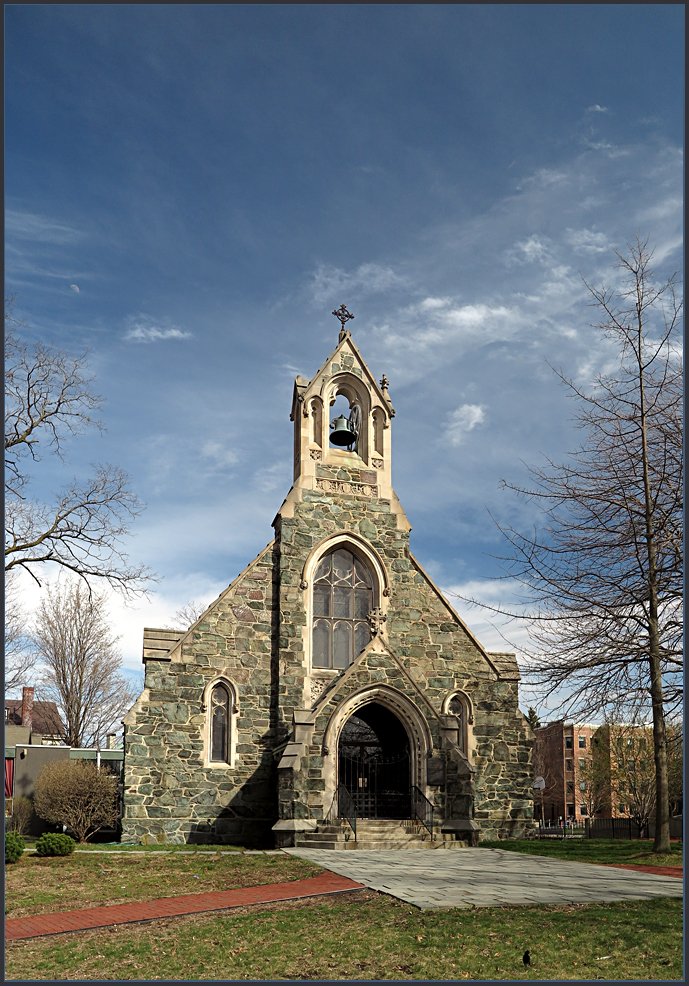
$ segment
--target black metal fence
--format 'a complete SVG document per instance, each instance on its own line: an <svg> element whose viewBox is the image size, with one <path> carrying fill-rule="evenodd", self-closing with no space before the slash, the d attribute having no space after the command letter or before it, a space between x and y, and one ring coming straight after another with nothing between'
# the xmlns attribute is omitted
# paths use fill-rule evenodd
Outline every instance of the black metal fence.
<svg viewBox="0 0 689 986"><path fill-rule="evenodd" d="M540 822L537 832L539 838L545 839L550 838L623 839L621 840L652 839L655 835L655 820L651 819L646 826L640 826L630 818L623 818L564 819ZM674 839L683 838L682 817L670 818L670 837Z"/></svg>

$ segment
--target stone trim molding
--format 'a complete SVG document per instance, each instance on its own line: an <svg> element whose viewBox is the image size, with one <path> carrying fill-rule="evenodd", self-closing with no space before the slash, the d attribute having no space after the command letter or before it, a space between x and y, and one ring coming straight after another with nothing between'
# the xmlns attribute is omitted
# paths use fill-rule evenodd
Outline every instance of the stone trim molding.
<svg viewBox="0 0 689 986"><path fill-rule="evenodd" d="M355 532L349 531L340 531L329 535L322 539L313 546L306 559L301 574L301 588L305 589L310 586L313 574L321 557L341 544L347 545L354 554L359 554L371 567L378 583L374 588L374 606L381 606L380 598L389 596L389 583L387 571L378 552L365 538Z"/></svg>
<svg viewBox="0 0 689 986"><path fill-rule="evenodd" d="M345 481L316 478L316 488L321 491L327 493L333 493L350 494L372 498L378 498L378 485L364 484Z"/></svg>
<svg viewBox="0 0 689 986"><path fill-rule="evenodd" d="M433 741L427 720L418 708L407 696L388 685L369 685L351 694L332 712L323 736L324 779L325 783L323 810L328 810L337 789L338 745L341 732L347 720L362 706L374 702L384 706L397 716L405 729L410 743L411 783L417 786L428 796L426 769L427 758L431 756L433 749Z"/></svg>
<svg viewBox="0 0 689 986"><path fill-rule="evenodd" d="M237 760L236 748L237 744L237 723L239 716L239 705L238 690L227 674L219 674L206 684L203 693L201 711L205 718L203 729L204 746L203 753L204 768L223 771L235 767ZM210 760L211 746L211 739L210 696L213 688L220 683L228 690L230 696L231 708L230 712L229 763Z"/></svg>

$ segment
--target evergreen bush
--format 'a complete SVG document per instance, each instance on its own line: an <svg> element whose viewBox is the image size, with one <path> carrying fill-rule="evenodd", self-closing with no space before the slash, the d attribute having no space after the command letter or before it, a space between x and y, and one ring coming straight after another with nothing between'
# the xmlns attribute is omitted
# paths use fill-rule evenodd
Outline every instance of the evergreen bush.
<svg viewBox="0 0 689 986"><path fill-rule="evenodd" d="M42 857L51 856L64 856L69 855L74 852L76 843L70 836L60 833L46 833L37 840L35 847L37 855Z"/></svg>
<svg viewBox="0 0 689 986"><path fill-rule="evenodd" d="M13 832L7 832L5 836L5 864L10 864L15 863L22 857L25 846L24 839L19 835Z"/></svg>

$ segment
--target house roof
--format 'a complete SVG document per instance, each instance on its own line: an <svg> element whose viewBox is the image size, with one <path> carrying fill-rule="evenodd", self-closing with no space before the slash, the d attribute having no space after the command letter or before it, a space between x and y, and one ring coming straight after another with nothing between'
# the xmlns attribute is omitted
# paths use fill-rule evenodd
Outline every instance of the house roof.
<svg viewBox="0 0 689 986"><path fill-rule="evenodd" d="M33 708L32 731L44 735L65 735L65 729L61 719L55 702L45 701L33 701ZM5 721L7 725L22 726L22 699L5 699Z"/></svg>

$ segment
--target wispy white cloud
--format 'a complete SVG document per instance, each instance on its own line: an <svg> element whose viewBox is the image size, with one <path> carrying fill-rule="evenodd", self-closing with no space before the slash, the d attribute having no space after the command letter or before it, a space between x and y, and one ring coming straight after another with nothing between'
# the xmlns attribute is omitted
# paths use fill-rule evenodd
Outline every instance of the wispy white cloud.
<svg viewBox="0 0 689 986"><path fill-rule="evenodd" d="M484 423L486 417L483 405L463 404L448 416L449 418L443 433L453 446L458 446L463 443L467 436L475 427Z"/></svg>
<svg viewBox="0 0 689 986"><path fill-rule="evenodd" d="M169 319L156 319L144 314L131 315L127 320L128 328L124 336L125 340L146 344L169 339L187 339L192 338L193 334L171 324Z"/></svg>
<svg viewBox="0 0 689 986"><path fill-rule="evenodd" d="M342 300L340 296L345 292L363 294L384 292L395 286L406 284L406 279L390 268L367 262L350 272L333 266L319 265L312 275L311 291L314 302L319 305L333 301Z"/></svg>
<svg viewBox="0 0 689 986"><path fill-rule="evenodd" d="M24 240L62 245L73 243L81 239L83 234L75 228L67 224L43 215L16 210L8 209L5 215L5 226L6 234Z"/></svg>
<svg viewBox="0 0 689 986"><path fill-rule="evenodd" d="M201 454L203 458L209 460L219 468L225 468L234 465L239 461L239 457L237 453L231 449L227 448L222 442L215 440L207 440L201 448Z"/></svg>
<svg viewBox="0 0 689 986"><path fill-rule="evenodd" d="M594 105L588 107L586 112L593 113L605 113L609 112L608 108L595 103Z"/></svg>
<svg viewBox="0 0 689 986"><path fill-rule="evenodd" d="M578 253L607 253L611 254L613 249L608 238L604 233L595 231L588 229L573 229L567 228L564 233L563 239L567 243Z"/></svg>

